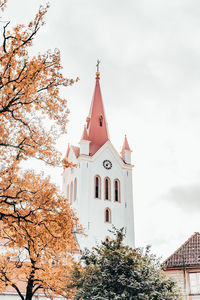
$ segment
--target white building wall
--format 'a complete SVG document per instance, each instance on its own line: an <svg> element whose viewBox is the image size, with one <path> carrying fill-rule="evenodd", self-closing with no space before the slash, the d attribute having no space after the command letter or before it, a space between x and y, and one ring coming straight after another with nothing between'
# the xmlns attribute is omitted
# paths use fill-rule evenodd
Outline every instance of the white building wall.
<svg viewBox="0 0 200 300"><path fill-rule="evenodd" d="M123 182L124 192L124 204L125 210L124 208L125 214L124 218L126 222L126 243L131 246L133 247L135 246L134 241L135 241L134 222L134 216L133 197L132 177L132 168L128 169L125 169L124 172L124 178Z"/></svg>
<svg viewBox="0 0 200 300"><path fill-rule="evenodd" d="M125 243L133 247L134 247L134 230L133 209L132 186L132 166L124 164L124 163L110 142L109 140L96 154L92 156L80 155L77 161L78 162L78 166L72 173L69 168L64 171L64 177L65 177L63 189L66 195L66 186L77 177L77 200L72 203L72 207L77 213L80 224L82 224L84 231L88 236L86 237L77 237L82 250L84 247L91 248L102 241L108 236L112 237L108 229L112 229L112 225L119 229L124 227L126 231L126 236ZM111 181L111 200L104 200L104 181L105 177L109 177ZM94 192L94 180L96 175L101 176L101 199L96 199ZM114 179L119 179L121 196L120 202L114 202ZM107 207L111 209L111 223L105 223L104 218L104 214ZM103 160L110 160L112 164L112 168L108 170L103 167ZM73 162L77 162L71 153L69 159L71 158Z"/></svg>
<svg viewBox="0 0 200 300"><path fill-rule="evenodd" d="M200 295L199 293L197 294L196 295L191 293L190 282L190 273L200 273L200 269L198 268L194 268L194 267L189 269L175 270L165 270L164 272L166 276L170 278L175 282L177 283L177 285L181 292L183 300L200 300ZM199 289L199 286L197 281L197 289Z"/></svg>

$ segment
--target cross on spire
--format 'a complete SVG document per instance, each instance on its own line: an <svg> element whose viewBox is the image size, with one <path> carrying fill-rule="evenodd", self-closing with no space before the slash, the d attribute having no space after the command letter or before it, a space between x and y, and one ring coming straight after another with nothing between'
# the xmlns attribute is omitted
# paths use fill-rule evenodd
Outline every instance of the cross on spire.
<svg viewBox="0 0 200 300"><path fill-rule="evenodd" d="M100 61L101 60L97 59L97 65L96 63L97 71L98 73L99 71L99 67Z"/></svg>
<svg viewBox="0 0 200 300"><path fill-rule="evenodd" d="M97 59L97 63L96 66L97 70L96 75L96 79L99 79L100 77L99 67L100 61L101 60Z"/></svg>

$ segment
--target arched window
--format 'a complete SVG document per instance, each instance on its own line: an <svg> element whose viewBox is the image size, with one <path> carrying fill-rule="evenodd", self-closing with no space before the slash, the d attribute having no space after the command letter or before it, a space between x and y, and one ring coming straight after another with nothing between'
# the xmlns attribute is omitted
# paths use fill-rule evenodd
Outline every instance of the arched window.
<svg viewBox="0 0 200 300"><path fill-rule="evenodd" d="M101 179L99 175L96 175L94 179L94 188L95 186L94 194L95 198L96 198L100 199L101 197Z"/></svg>
<svg viewBox="0 0 200 300"><path fill-rule="evenodd" d="M67 184L67 198L69 201L69 184Z"/></svg>
<svg viewBox="0 0 200 300"><path fill-rule="evenodd" d="M110 237L108 236L106 236L105 241L107 244L110 240Z"/></svg>
<svg viewBox="0 0 200 300"><path fill-rule="evenodd" d="M114 201L116 202L120 202L121 201L120 196L120 183L119 179L115 179L114 182Z"/></svg>
<svg viewBox="0 0 200 300"><path fill-rule="evenodd" d="M73 182L71 182L70 189L70 203L72 203L73 199Z"/></svg>
<svg viewBox="0 0 200 300"><path fill-rule="evenodd" d="M105 214L104 218L106 223L111 223L111 210L108 208L105 209Z"/></svg>
<svg viewBox="0 0 200 300"><path fill-rule="evenodd" d="M104 196L105 200L111 200L111 182L109 177L106 177L104 180Z"/></svg>
<svg viewBox="0 0 200 300"><path fill-rule="evenodd" d="M74 181L74 201L76 201L77 197L77 178L75 178Z"/></svg>

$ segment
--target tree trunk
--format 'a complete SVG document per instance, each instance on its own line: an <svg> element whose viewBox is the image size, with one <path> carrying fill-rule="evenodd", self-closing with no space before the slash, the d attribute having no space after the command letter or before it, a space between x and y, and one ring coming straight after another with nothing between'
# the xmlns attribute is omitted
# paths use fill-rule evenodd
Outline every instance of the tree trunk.
<svg viewBox="0 0 200 300"><path fill-rule="evenodd" d="M29 278L27 287L26 292L26 296L25 300L32 300L33 294L33 281L34 280L30 279Z"/></svg>

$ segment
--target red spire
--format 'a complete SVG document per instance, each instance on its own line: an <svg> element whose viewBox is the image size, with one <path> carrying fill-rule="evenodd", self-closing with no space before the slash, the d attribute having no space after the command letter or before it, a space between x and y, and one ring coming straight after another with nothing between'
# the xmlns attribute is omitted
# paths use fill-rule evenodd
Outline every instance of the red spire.
<svg viewBox="0 0 200 300"><path fill-rule="evenodd" d="M105 143L105 142L109 140L109 137L107 125L104 109L103 104L100 87L99 81L100 79L100 74L98 71L96 74L96 83L93 98L90 109L89 115L87 119L87 129L89 140L91 141L90 148L90 154L92 155L96 153Z"/></svg>
<svg viewBox="0 0 200 300"><path fill-rule="evenodd" d="M81 140L89 140L88 134L87 131L86 126L85 124L84 129Z"/></svg>
<svg viewBox="0 0 200 300"><path fill-rule="evenodd" d="M123 151L126 150L131 151L131 150L128 143L128 142L126 134L125 137L122 149L121 153L125 152Z"/></svg>

